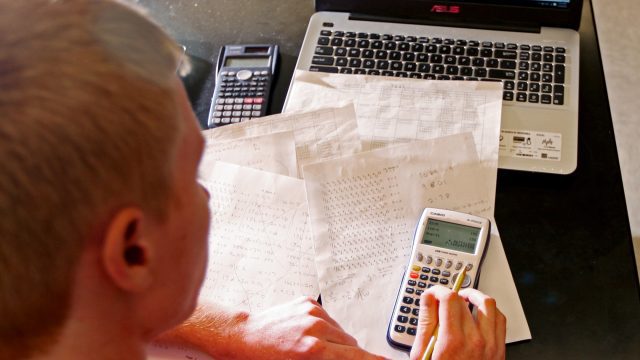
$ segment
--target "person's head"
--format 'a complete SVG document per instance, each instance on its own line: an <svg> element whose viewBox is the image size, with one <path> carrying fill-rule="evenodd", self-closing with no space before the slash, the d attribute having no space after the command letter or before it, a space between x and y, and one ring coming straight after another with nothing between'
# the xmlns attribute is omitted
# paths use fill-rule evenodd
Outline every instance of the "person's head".
<svg viewBox="0 0 640 360"><path fill-rule="evenodd" d="M176 72L182 55L180 47L141 14L118 2L93 0L0 0L0 219L0 354L22 358L35 351L46 351L83 301L99 298L96 307L115 305L117 309L142 310L128 315L149 336L176 324L192 311L204 271L206 259L206 237L208 222L207 195L195 180L203 141ZM78 284L89 285L90 290L78 289Z"/></svg>

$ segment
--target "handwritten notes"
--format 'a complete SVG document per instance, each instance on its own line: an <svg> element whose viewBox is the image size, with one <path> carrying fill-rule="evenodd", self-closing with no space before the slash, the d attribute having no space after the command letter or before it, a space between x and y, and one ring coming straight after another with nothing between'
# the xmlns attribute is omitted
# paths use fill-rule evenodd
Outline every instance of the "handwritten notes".
<svg viewBox="0 0 640 360"><path fill-rule="evenodd" d="M386 343L386 329L402 274L410 251L415 222L424 207L438 207L459 210L490 217L493 213L493 201L495 194L495 167L485 166L475 154L475 145L470 133L389 147L304 167L316 254L316 261L324 308L367 350L393 358L404 359L406 354L393 349ZM505 258L503 262L497 262L506 274L510 274Z"/></svg>
<svg viewBox="0 0 640 360"><path fill-rule="evenodd" d="M301 112L293 112L269 116L262 118L209 130L203 132L207 142L219 140L235 140L254 136L278 133L292 130L295 144L295 152L299 170L306 164L356 153L362 150L357 128L357 123L353 103L344 103L343 107L323 107L317 110Z"/></svg>
<svg viewBox="0 0 640 360"><path fill-rule="evenodd" d="M295 146L293 134L290 130L285 132L249 137L233 140L223 140L207 139L199 170L199 178L210 178L216 161L223 161L225 162L294 177L298 177L298 168L295 154L292 150Z"/></svg>
<svg viewBox="0 0 640 360"><path fill-rule="evenodd" d="M377 76L332 74L297 71L287 99L286 112L350 101L354 102L358 119L358 130L366 148L379 148L394 143L428 139L470 131L474 137L480 158L485 160L497 158L501 114L502 88L500 83L464 81L433 81L402 79L393 79Z"/></svg>
<svg viewBox="0 0 640 360"><path fill-rule="evenodd" d="M210 193L210 207L212 215L209 244L209 265L200 296L200 301L211 301L252 312L256 312L303 295L314 297L319 295L316 272L313 259L313 250L304 184L301 180L280 175L224 163L217 162L210 177L202 182Z"/></svg>

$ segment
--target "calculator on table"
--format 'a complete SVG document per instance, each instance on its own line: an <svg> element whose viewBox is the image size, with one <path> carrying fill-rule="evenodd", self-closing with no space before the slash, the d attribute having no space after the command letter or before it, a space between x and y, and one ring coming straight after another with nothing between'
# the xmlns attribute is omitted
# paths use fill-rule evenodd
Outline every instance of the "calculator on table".
<svg viewBox="0 0 640 360"><path fill-rule="evenodd" d="M269 102L270 93L276 70L278 51L278 45L226 45L221 48L216 67L216 82L207 123L207 128L213 128L229 124L242 122L266 115Z"/></svg>
<svg viewBox="0 0 640 360"><path fill-rule="evenodd" d="M481 266L485 257L490 237L491 222L485 218L450 210L425 208L416 227L411 255L400 286L387 333L387 340L390 345L401 350L409 351L414 341L419 321L420 295L427 289L435 285L440 285L452 288L462 269L466 267L466 274L462 282L462 288L470 287L477 288Z"/></svg>

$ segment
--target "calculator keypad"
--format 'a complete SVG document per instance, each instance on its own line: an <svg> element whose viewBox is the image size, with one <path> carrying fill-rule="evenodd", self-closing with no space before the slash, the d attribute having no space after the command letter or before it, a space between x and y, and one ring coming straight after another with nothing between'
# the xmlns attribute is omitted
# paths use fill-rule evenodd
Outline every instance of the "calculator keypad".
<svg viewBox="0 0 640 360"><path fill-rule="evenodd" d="M406 334L415 336L417 330L420 302L420 295L427 289L438 284L451 288L464 264L462 262L444 258L428 256L424 256L419 252L416 257L416 262L411 267L405 284L403 284L403 290L400 308L395 321L394 331L401 334L406 333ZM471 277L467 274L462 285L463 288L471 285ZM468 263L467 271L471 270L472 265ZM421 266L422 261L430 266Z"/></svg>
<svg viewBox="0 0 640 360"><path fill-rule="evenodd" d="M207 126L214 127L232 123L236 123L250 120L257 117L264 116L266 112L266 97L269 89L270 75L268 71L257 71L242 70L238 71L221 71L219 77L215 92L213 110Z"/></svg>

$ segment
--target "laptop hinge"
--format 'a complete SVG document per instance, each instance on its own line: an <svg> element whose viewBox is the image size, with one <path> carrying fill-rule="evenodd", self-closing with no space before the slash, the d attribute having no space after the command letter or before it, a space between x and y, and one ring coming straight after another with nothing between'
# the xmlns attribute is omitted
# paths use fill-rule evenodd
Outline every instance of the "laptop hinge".
<svg viewBox="0 0 640 360"><path fill-rule="evenodd" d="M540 33L542 28L538 25L532 24L520 24L498 23L491 24L481 23L476 23L468 21L453 23L451 21L432 19L417 19L397 18L355 13L350 13L349 19L352 20L397 23L423 25L442 26L464 28L470 28L488 30L509 31L533 33Z"/></svg>

